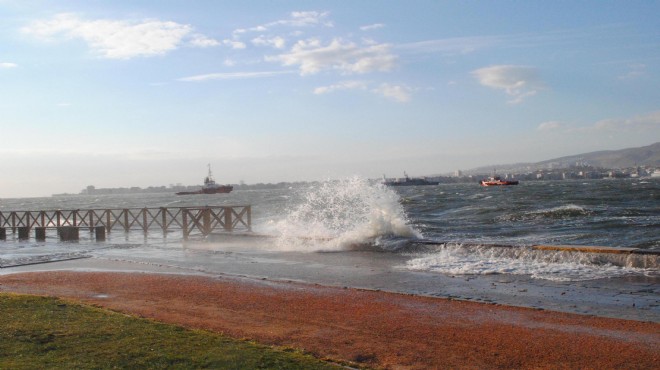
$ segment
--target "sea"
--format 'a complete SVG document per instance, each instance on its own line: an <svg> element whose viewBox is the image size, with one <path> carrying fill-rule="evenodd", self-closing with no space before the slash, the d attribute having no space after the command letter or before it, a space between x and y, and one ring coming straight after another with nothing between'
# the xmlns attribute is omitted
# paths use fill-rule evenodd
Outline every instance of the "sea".
<svg viewBox="0 0 660 370"><path fill-rule="evenodd" d="M634 276L658 279L657 257L660 252L660 179L622 179L547 181L524 182L516 186L482 187L475 183L390 188L375 181L356 177L296 185L287 188L240 190L227 194L177 196L169 193L99 195L66 195L38 198L0 199L0 211L55 210L122 208L252 205L252 236L237 236L227 239L223 235L199 236L185 242L181 233L170 232L165 236L157 228L145 235L141 230L128 233L112 231L105 242L98 242L83 232L78 243L60 242L55 234L49 234L46 241L20 240L9 229L6 241L0 241L0 266L7 267L42 263L80 257L102 258L208 270L217 256L251 256L258 262L262 257L287 263L307 255L327 256L347 266L355 267L352 261L380 261L395 270L450 276L500 275L552 281L580 281ZM655 264L634 262L626 255L534 250L537 245L601 246L621 249L633 248L647 253L644 258L656 260ZM191 251L208 254L191 261Z"/></svg>

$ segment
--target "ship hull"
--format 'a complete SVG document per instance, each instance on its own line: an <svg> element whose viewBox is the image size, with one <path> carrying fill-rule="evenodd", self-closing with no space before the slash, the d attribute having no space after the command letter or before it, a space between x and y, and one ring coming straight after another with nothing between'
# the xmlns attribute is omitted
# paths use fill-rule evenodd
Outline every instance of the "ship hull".
<svg viewBox="0 0 660 370"><path fill-rule="evenodd" d="M483 180L479 183L483 186L502 186L517 185L520 183L517 181L489 181Z"/></svg>
<svg viewBox="0 0 660 370"><path fill-rule="evenodd" d="M224 194L229 193L233 190L233 186L221 186L221 187L210 189L202 189L195 191L191 191L177 192L176 195L189 195L210 194Z"/></svg>
<svg viewBox="0 0 660 370"><path fill-rule="evenodd" d="M434 185L438 185L439 183L440 182L426 181L414 181L410 180L412 181L400 182L384 182L383 184L387 186L417 186Z"/></svg>

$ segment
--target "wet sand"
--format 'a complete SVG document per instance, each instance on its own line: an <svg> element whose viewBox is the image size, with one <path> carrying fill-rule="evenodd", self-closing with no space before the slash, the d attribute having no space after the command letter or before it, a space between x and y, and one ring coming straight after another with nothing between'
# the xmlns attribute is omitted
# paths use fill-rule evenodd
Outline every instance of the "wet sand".
<svg viewBox="0 0 660 370"><path fill-rule="evenodd" d="M593 368L657 369L660 362L660 323L607 318L535 309L351 288L243 277L133 272L45 271L14 273L0 276L0 291L57 296L161 321L223 333L232 337L253 339L262 343L303 349L319 357L376 367L403 369L456 368Z"/></svg>

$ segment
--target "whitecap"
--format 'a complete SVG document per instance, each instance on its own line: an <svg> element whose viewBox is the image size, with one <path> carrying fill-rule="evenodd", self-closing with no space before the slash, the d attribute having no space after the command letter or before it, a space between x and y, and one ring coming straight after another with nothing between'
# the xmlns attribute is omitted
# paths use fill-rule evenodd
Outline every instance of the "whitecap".
<svg viewBox="0 0 660 370"><path fill-rule="evenodd" d="M498 274L525 275L538 279L557 281L579 281L633 275L646 275L655 273L650 269L640 268L616 265L596 254L555 251L554 252L533 250L525 248L471 247L457 246L447 246L437 251L414 256L403 267L408 270L434 272L450 275L481 275Z"/></svg>
<svg viewBox="0 0 660 370"><path fill-rule="evenodd" d="M277 248L281 250L346 250L358 245L378 243L380 239L389 236L419 238L422 234L411 226L402 206L398 194L391 189L356 176L338 181L327 181L306 189L300 198L300 202L292 207L283 219L270 222L270 231L277 235Z"/></svg>

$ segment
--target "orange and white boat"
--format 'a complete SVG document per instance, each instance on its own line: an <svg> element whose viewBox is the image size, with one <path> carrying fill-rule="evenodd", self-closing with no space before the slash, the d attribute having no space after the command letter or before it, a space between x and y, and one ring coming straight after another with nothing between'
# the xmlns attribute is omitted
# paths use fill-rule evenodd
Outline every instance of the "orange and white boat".
<svg viewBox="0 0 660 370"><path fill-rule="evenodd" d="M502 180L501 177L497 176L493 176L488 179L483 179L480 181L480 185L485 186L501 186L514 185L518 185L520 181L516 180Z"/></svg>

